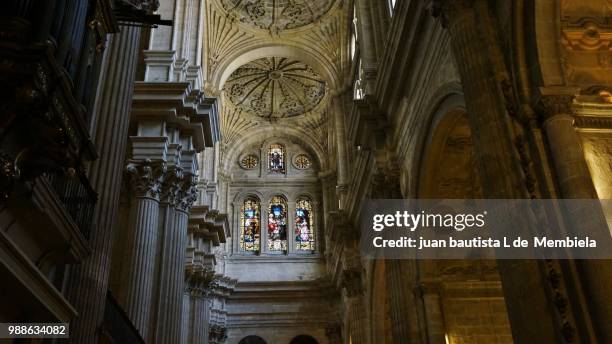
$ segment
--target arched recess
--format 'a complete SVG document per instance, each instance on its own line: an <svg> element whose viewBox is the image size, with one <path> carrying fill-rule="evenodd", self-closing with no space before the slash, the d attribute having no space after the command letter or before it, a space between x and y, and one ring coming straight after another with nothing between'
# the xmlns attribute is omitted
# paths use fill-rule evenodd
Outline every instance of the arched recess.
<svg viewBox="0 0 612 344"><path fill-rule="evenodd" d="M419 175L419 181L417 194L419 198L458 199L465 198L482 198L482 190L475 160L470 127L466 112L459 108L447 112L441 120L437 122L434 130L427 142Z"/></svg>
<svg viewBox="0 0 612 344"><path fill-rule="evenodd" d="M424 286L428 291L421 301L428 335L432 341L443 341L445 336L449 342L470 342L475 338L480 338L488 343L512 343L512 337L496 262L495 260L419 260L418 265L419 284ZM439 104L432 117L428 134L424 142L419 168L416 194L418 198L435 199L475 199L482 198L481 180L476 162L478 153L473 145L472 132L465 109L455 96L446 98ZM480 316L476 317L460 312L466 309ZM465 290L470 290L470 298L465 297ZM464 328L470 328L469 333L465 333ZM496 328L495 333L491 333L490 328Z"/></svg>
<svg viewBox="0 0 612 344"><path fill-rule="evenodd" d="M250 62L261 58L275 56L295 59L303 62L309 65L327 81L331 90L338 88L340 84L340 79L332 63L320 53L303 45L291 42L286 42L281 45L265 43L259 43L251 45L247 45L227 56L219 63L219 67L215 69L210 77L211 86L218 90L222 89L225 82L234 71L240 67Z"/></svg>
<svg viewBox="0 0 612 344"><path fill-rule="evenodd" d="M267 342L262 338L258 336L253 335L245 337L241 340L240 340L239 344L267 344Z"/></svg>
<svg viewBox="0 0 612 344"><path fill-rule="evenodd" d="M290 344L318 344L318 341L312 337L308 335L299 335L291 340Z"/></svg>

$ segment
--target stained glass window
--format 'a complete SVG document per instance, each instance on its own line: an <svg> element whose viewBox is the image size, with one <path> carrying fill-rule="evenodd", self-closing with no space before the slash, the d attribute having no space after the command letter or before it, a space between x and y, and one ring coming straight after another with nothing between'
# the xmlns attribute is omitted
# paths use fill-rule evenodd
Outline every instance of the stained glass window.
<svg viewBox="0 0 612 344"><path fill-rule="evenodd" d="M295 219L295 248L299 251L314 251L315 247L314 236L312 203L309 199L301 198L296 202Z"/></svg>
<svg viewBox="0 0 612 344"><path fill-rule="evenodd" d="M257 252L260 250L260 203L256 198L250 197L244 201L241 213L242 233L240 240L241 249L244 251Z"/></svg>
<svg viewBox="0 0 612 344"><path fill-rule="evenodd" d="M285 154L284 147L279 144L272 144L269 149L269 171L275 173L285 173Z"/></svg>
<svg viewBox="0 0 612 344"><path fill-rule="evenodd" d="M274 196L270 202L268 218L268 251L283 251L287 250L287 201L281 196Z"/></svg>

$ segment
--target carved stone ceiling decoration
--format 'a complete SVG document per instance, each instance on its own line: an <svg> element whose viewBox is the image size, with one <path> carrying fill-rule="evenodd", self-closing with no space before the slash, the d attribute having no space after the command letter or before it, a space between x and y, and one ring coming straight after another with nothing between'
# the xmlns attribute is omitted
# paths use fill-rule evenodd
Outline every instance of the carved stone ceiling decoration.
<svg viewBox="0 0 612 344"><path fill-rule="evenodd" d="M307 25L319 19L330 10L336 0L220 0L223 7L229 14L233 16L239 21L255 27L268 30L277 31L299 28Z"/></svg>
<svg viewBox="0 0 612 344"><path fill-rule="evenodd" d="M277 57L268 57L259 59L248 63L239 68L231 74L224 86L226 96L234 107L244 112L256 115L263 118L274 119L298 116L314 111L326 96L326 85L321 76L316 73L312 68L304 63L292 59Z"/></svg>

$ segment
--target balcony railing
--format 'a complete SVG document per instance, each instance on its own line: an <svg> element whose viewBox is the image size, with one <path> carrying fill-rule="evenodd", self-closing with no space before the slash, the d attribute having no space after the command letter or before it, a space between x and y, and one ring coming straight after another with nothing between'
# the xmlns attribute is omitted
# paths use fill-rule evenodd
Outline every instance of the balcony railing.
<svg viewBox="0 0 612 344"><path fill-rule="evenodd" d="M81 173L76 173L72 176L64 173L47 173L48 180L66 209L85 238L89 239L92 222L94 208L97 201L97 194L90 185L88 179Z"/></svg>

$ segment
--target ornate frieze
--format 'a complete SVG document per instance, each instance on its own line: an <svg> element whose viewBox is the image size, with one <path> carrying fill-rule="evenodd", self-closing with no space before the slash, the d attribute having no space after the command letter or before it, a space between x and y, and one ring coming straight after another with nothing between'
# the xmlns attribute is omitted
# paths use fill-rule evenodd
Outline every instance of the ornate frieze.
<svg viewBox="0 0 612 344"><path fill-rule="evenodd" d="M136 197L147 197L157 199L159 198L162 192L162 187L167 169L165 162L161 161L153 161L148 159L143 161L129 161L126 167L127 180L130 188Z"/></svg>

